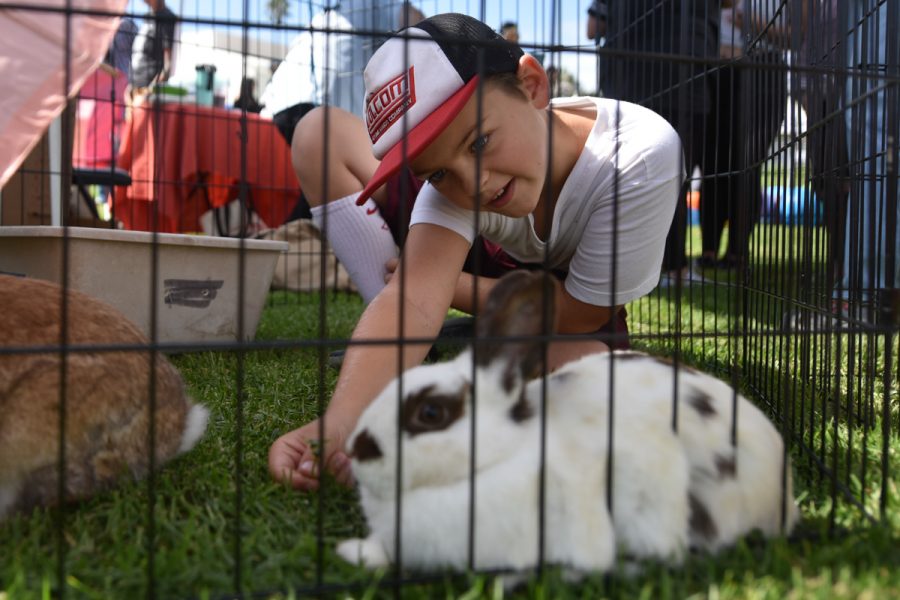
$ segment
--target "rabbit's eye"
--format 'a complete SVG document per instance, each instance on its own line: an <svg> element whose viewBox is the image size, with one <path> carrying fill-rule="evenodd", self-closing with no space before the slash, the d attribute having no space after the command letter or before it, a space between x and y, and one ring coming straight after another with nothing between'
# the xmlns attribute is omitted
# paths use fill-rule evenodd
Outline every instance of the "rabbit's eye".
<svg viewBox="0 0 900 600"><path fill-rule="evenodd" d="M427 386L414 392L404 401L401 416L401 425L402 429L412 435L427 432L433 432L446 429L462 416L464 411L465 396L461 394L443 394L435 393L434 386Z"/></svg>
<svg viewBox="0 0 900 600"><path fill-rule="evenodd" d="M442 405L433 403L423 403L420 407L418 419L423 426L437 426L441 424L445 421L447 413L446 407Z"/></svg>

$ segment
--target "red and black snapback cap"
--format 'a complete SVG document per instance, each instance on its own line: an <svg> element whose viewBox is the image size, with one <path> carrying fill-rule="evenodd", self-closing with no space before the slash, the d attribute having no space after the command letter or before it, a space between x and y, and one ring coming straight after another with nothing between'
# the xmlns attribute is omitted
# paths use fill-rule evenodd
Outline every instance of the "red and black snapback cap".
<svg viewBox="0 0 900 600"><path fill-rule="evenodd" d="M447 13L433 16L399 32L384 43L371 58L364 72L366 90L365 119L374 155L382 162L358 198L356 204L362 204L407 161L414 159L451 123L475 91L483 77L501 73L516 73L523 52L518 46L507 41L481 21L463 14Z"/></svg>

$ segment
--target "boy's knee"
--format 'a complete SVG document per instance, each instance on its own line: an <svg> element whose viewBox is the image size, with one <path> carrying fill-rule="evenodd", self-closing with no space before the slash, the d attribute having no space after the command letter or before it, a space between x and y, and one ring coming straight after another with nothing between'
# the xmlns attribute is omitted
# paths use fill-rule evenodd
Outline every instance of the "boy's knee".
<svg viewBox="0 0 900 600"><path fill-rule="evenodd" d="M317 107L308 112L296 125L291 142L291 155L293 168L302 187L314 205L319 203L317 190L322 187L323 167L327 160L330 171L341 165L334 164L340 161L340 155L332 149L335 142L334 137L335 127L332 121L335 110L324 107Z"/></svg>
<svg viewBox="0 0 900 600"><path fill-rule="evenodd" d="M298 121L295 127L291 143L292 154L296 154L301 153L305 155L312 152L321 153L326 120L325 115L326 107L317 107L311 110ZM318 149L314 146L318 143Z"/></svg>
<svg viewBox="0 0 900 600"><path fill-rule="evenodd" d="M365 152L371 154L367 143L359 144L360 131L365 132L365 126L357 116L342 109L331 106L319 106L308 112L297 124L291 144L291 153L295 169L299 175L304 170L308 172L312 165L320 170L326 156L329 163L329 168L349 164L353 159L353 152ZM369 137L365 137L362 141L367 142Z"/></svg>
<svg viewBox="0 0 900 600"><path fill-rule="evenodd" d="M341 141L349 138L358 137L358 131L365 132L365 125L359 117L342 109L331 106L320 106L311 110L297 123L291 144L292 148L296 146L321 153L324 147L331 148Z"/></svg>
<svg viewBox="0 0 900 600"><path fill-rule="evenodd" d="M354 192L359 192L374 172L378 162L371 153L368 135L363 121L351 113L335 107L317 107L309 112L298 122L293 135L291 147L292 163L300 184L312 207L342 197Z"/></svg>

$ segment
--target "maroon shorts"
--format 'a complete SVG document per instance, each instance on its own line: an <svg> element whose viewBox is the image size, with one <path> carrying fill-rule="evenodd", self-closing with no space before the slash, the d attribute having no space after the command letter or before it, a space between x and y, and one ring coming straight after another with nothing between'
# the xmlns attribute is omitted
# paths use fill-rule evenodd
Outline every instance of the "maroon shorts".
<svg viewBox="0 0 900 600"><path fill-rule="evenodd" d="M416 197L424 182L415 178L409 169L402 169L386 182L387 194L385 206L380 207L381 214L391 231L394 239L398 246L402 247L409 227L411 213ZM479 236L474 242L462 270L469 273L477 273L494 279L521 265L511 257L498 245Z"/></svg>
<svg viewBox="0 0 900 600"><path fill-rule="evenodd" d="M402 247L409 226L411 212L417 195L424 183L415 177L409 169L401 169L387 181L387 197L385 206L380 207L381 214L391 231L396 244ZM479 236L475 240L465 262L463 270L469 273L477 273L486 277L497 278L516 268L541 268L541 265L524 265L510 256L498 245ZM627 313L623 307L616 316L597 331L610 337L604 341L613 349L630 349L628 338ZM564 278L565 273L557 273L557 277Z"/></svg>

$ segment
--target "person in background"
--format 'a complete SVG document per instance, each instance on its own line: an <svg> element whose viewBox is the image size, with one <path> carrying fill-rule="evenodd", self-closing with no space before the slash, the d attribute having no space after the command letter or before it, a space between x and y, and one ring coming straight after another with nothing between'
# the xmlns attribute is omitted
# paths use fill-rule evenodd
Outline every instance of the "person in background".
<svg viewBox="0 0 900 600"><path fill-rule="evenodd" d="M503 23L500 30L500 35L506 40L517 45L519 42L519 35L517 23L512 21L508 21Z"/></svg>
<svg viewBox="0 0 900 600"><path fill-rule="evenodd" d="M586 36L597 45L600 46L606 35L607 25L607 17L608 11L606 2L599 0L593 0L588 9L588 14Z"/></svg>
<svg viewBox="0 0 900 600"><path fill-rule="evenodd" d="M737 269L747 264L750 257L750 239L760 215L762 191L761 178L763 163L784 119L787 95L783 45L788 37L788 9L777 13L769 0L738 0L733 7L721 11L720 56L737 62L722 66L709 76L715 116L707 133L707 148L702 168L704 176L700 205L702 253L697 262L701 268ZM726 221L729 233L725 255L718 259L718 252Z"/></svg>
<svg viewBox="0 0 900 600"><path fill-rule="evenodd" d="M900 70L900 46L896 43L899 1L874 2L867 0L847 0L840 3L839 31L849 32L842 46L845 53L841 66L853 70L845 85L842 105L849 139L850 193L847 210L842 277L835 291L832 309L838 314L849 315L874 325L900 300L900 199L900 175L898 169L900 150L900 104L896 79Z"/></svg>
<svg viewBox="0 0 900 600"><path fill-rule="evenodd" d="M151 10L146 14L133 46L131 88L135 91L145 91L155 84L167 81L174 68L174 48L176 36L177 15L166 6L165 0L143 0Z"/></svg>
<svg viewBox="0 0 900 600"><path fill-rule="evenodd" d="M791 55L795 66L827 69L827 73L811 73L801 70L791 79L792 96L796 97L805 111L808 136L806 150L811 188L817 200L823 204L824 222L829 238L829 264L835 278L840 281L842 273L846 210L849 191L849 161L846 122L839 109L846 82L845 70L838 68L843 62L843 49L839 24L839 0L802 0L805 4L803 11L803 23L800 49Z"/></svg>
<svg viewBox="0 0 900 600"><path fill-rule="evenodd" d="M241 83L239 96L234 101L233 106L235 109L244 110L249 113L259 113L263 106L255 99L255 80L251 78L243 77Z"/></svg>
<svg viewBox="0 0 900 600"><path fill-rule="evenodd" d="M133 43L138 31L135 22L127 16L123 16L108 50L97 71L88 78L79 92L78 100L79 112L89 110L90 115L86 122L80 120L76 130L76 150L73 155L75 167L91 169L111 169L115 162L126 120L126 92L131 71L131 56ZM106 186L98 186L95 198L100 216L107 219L110 188Z"/></svg>
<svg viewBox="0 0 900 600"><path fill-rule="evenodd" d="M363 71L370 58L381 44L397 29L414 24L425 17L409 0L342 0L339 4L341 14L349 21L351 30L368 33L352 36L352 48L335 77L328 103L363 118L365 90L362 78Z"/></svg>
<svg viewBox="0 0 900 600"><path fill-rule="evenodd" d="M262 115L271 117L290 145L295 125L307 112L316 106L326 104L344 109L363 118L361 77L362 69L375 47L371 36L354 37L350 32L356 29L371 30L386 27L388 32L423 19L424 15L408 2L366 0L364 7L359 0L341 2L341 10L329 9L316 14L310 22L310 30L303 31L293 40L286 56L278 65L260 100L263 105ZM397 17L384 19L393 12ZM326 29L332 33L314 32Z"/></svg>
<svg viewBox="0 0 900 600"><path fill-rule="evenodd" d="M343 32L352 30L350 22L337 10L325 10L314 15L310 22L309 29L301 31L293 40L285 57L277 66L260 99L262 116L271 118L279 132L290 147L296 125L309 111L332 98L332 88L340 70L349 63L353 49L353 37ZM310 208L303 191L287 220L311 219Z"/></svg>
<svg viewBox="0 0 900 600"><path fill-rule="evenodd" d="M605 48L616 51L604 60L600 83L604 96L643 105L662 115L679 132L684 148L684 167L688 174L701 159L711 106L706 61L718 60L720 4L729 3L712 0L607 0ZM661 286L679 286L684 282L705 280L691 269L686 255L687 209L685 199L690 183L686 181L678 196L675 214L667 238L663 272L659 282ZM692 59L684 61L641 57L647 55L670 55Z"/></svg>
<svg viewBox="0 0 900 600"><path fill-rule="evenodd" d="M811 73L798 83L807 109L809 175L812 187L824 202L836 202L834 207L825 206L825 217L831 239L830 250L837 252L832 271L837 279L819 312L797 307L784 314L784 328L807 328L817 331L846 329L849 317L854 325L890 326L900 302L900 183L896 158L900 153L900 104L897 100L897 85L888 79L900 72L900 52L892 22L896 24L900 1L875 2L868 0L802 0L802 43L797 60L800 64L828 67L824 73ZM830 228L844 229L838 249L834 239L842 234ZM841 147L841 131L846 137L846 146ZM806 299L818 305L818 297ZM810 129L818 125L818 136ZM836 109L839 123L833 122Z"/></svg>
<svg viewBox="0 0 900 600"><path fill-rule="evenodd" d="M268 86L261 101L265 104L262 114L270 113L276 125L289 144L293 146L293 131L300 119L316 106L325 105L340 108L364 119L362 101L365 95L362 74L363 67L379 45L386 39L379 36L363 36L361 40L349 34L313 34L301 32L278 71L269 86L275 86L270 97ZM394 31L425 19L425 15L408 1L370 0L346 0L341 3L342 12L331 10L316 15L311 24L313 28L348 31L356 28L371 31ZM394 253L394 242L391 232L360 210L345 213L342 218L348 219L347 227L358 234L359 238L383 250L390 248ZM302 195L289 220L296 218L310 218L317 227L321 229L323 220L322 211L311 211L306 196ZM329 57L330 63L325 68L325 56ZM340 357L344 351L339 350L334 353ZM286 106L279 112L275 111L278 106ZM304 185L298 174L302 189Z"/></svg>
<svg viewBox="0 0 900 600"><path fill-rule="evenodd" d="M276 127L290 146L296 123L310 110L332 96L331 87L336 79L339 70L348 62L352 47L352 36L343 32L352 30L350 22L337 10L325 10L314 15L310 22L309 29L301 31L291 43L287 54L277 67L260 100L263 107L261 114L272 118Z"/></svg>
<svg viewBox="0 0 900 600"><path fill-rule="evenodd" d="M362 118L362 96L354 101L353 93L364 93L360 85L362 66L357 66L363 51L373 47L368 35L361 41L349 33L355 28L348 16L353 17L364 27L386 24L380 12L368 19L364 17L379 8L367 0L370 10L357 5L355 0L341 3L341 11L330 9L317 13L311 20L309 30L302 31L292 42L287 55L278 65L260 100L263 105L261 115L270 117L288 144L292 144L294 129L301 118L314 108L321 105L337 106ZM381 12L388 14L392 11L397 13L396 19L389 21L392 29L421 20L425 16L409 3L384 2L385 6L380 6ZM302 196L288 220L299 218L312 218L306 198ZM377 5L384 0L375 0Z"/></svg>
<svg viewBox="0 0 900 600"><path fill-rule="evenodd" d="M133 20L127 16L123 16L106 56L99 68L112 77L113 83L113 88L109 97L113 125L112 138L112 156L116 155L121 137L121 129L125 121L125 97L132 70L131 62L133 45L138 32L137 26ZM110 115L101 113L96 107L91 119L95 118L100 122Z"/></svg>
<svg viewBox="0 0 900 600"><path fill-rule="evenodd" d="M588 14L586 28L586 36L599 48L605 44L605 39L607 28L607 17L608 11L606 2L601 0L593 0L588 9ZM602 97L603 93L601 84L602 78L601 72L603 59L598 51L596 59L596 78L598 90L597 95Z"/></svg>
<svg viewBox="0 0 900 600"><path fill-rule="evenodd" d="M123 16L106 56L100 68L110 67L116 71L115 77L123 76L126 84L130 79L132 68L132 54L134 42L139 30L134 20L127 16Z"/></svg>

